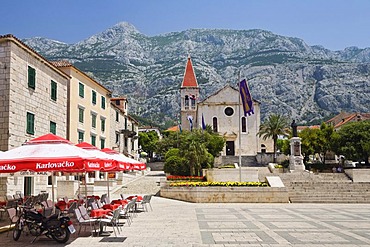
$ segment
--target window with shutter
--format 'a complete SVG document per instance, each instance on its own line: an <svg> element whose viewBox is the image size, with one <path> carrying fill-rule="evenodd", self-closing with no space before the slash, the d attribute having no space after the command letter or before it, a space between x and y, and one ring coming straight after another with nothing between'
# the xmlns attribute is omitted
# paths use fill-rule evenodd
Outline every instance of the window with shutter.
<svg viewBox="0 0 370 247"><path fill-rule="evenodd" d="M33 135L34 133L34 122L35 118L34 114L27 112L27 120L26 133L31 134Z"/></svg>
<svg viewBox="0 0 370 247"><path fill-rule="evenodd" d="M57 83L55 81L51 80L51 99L55 101L57 100Z"/></svg>
<svg viewBox="0 0 370 247"><path fill-rule="evenodd" d="M36 83L36 70L30 66L28 66L28 87L34 89L35 89Z"/></svg>

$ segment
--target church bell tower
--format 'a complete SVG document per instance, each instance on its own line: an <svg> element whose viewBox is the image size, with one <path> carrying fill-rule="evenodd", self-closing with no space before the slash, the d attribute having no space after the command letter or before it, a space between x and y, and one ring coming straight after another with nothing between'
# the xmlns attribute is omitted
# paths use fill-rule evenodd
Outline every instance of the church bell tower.
<svg viewBox="0 0 370 247"><path fill-rule="evenodd" d="M191 59L189 54L186 65L183 79L180 90L181 100L181 125L183 130L191 130L196 127L195 122L196 124L196 117L197 103L199 99L199 88L194 71Z"/></svg>

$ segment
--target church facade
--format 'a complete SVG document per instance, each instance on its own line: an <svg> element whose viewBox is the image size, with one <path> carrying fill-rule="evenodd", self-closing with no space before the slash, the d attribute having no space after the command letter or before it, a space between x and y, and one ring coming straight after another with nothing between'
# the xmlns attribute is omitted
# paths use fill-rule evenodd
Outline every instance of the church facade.
<svg viewBox="0 0 370 247"><path fill-rule="evenodd" d="M183 81L180 88L181 102L181 125L184 130L190 130L193 128L202 128L202 120L205 125L210 125L215 133L225 138L226 144L217 163L237 163L239 159L239 153L242 158L242 165L251 165L255 164L257 155L273 152L273 143L272 139L264 140L257 135L260 125L260 102L253 100L254 113L249 116L244 116L243 113L242 105L239 99L239 90L235 87L227 85L216 92L200 100L199 88L190 57L188 57Z"/></svg>

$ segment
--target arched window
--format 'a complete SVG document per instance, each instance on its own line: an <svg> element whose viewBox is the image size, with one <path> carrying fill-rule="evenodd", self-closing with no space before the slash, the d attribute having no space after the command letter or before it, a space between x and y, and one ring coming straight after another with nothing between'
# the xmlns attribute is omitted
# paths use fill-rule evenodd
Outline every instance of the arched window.
<svg viewBox="0 0 370 247"><path fill-rule="evenodd" d="M243 116L241 119L241 131L242 133L246 133L247 132L246 117Z"/></svg>
<svg viewBox="0 0 370 247"><path fill-rule="evenodd" d="M266 153L266 148L265 144L261 144L261 153Z"/></svg>
<svg viewBox="0 0 370 247"><path fill-rule="evenodd" d="M195 109L195 98L193 98L195 97L191 98L191 109Z"/></svg>
<svg viewBox="0 0 370 247"><path fill-rule="evenodd" d="M217 117L213 117L213 132L218 132L218 122Z"/></svg>
<svg viewBox="0 0 370 247"><path fill-rule="evenodd" d="M187 95L185 95L184 104L185 109L189 109L189 96Z"/></svg>

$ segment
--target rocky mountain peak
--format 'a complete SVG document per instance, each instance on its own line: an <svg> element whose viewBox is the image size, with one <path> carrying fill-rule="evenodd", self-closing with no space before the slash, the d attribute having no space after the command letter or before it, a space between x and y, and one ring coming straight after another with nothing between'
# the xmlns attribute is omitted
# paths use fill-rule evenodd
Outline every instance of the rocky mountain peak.
<svg viewBox="0 0 370 247"><path fill-rule="evenodd" d="M50 60L66 59L82 70L91 73L95 79L111 89L115 95L127 95L130 99L130 111L140 116L149 117L162 123L170 120L175 121L179 108L179 88L181 83L188 54L190 53L198 83L201 90L201 99L228 84L236 84L239 72L242 77L247 78L253 97L261 102L261 115L263 119L271 113L281 113L295 119L300 123L310 122L324 118L341 111L370 111L370 49L350 48L340 51L332 51L321 46L309 46L302 39L282 36L263 30L192 29L150 37L143 35L132 25L126 22L121 22L106 30L76 44L69 45L50 41L48 46L38 38L24 41Z"/></svg>

